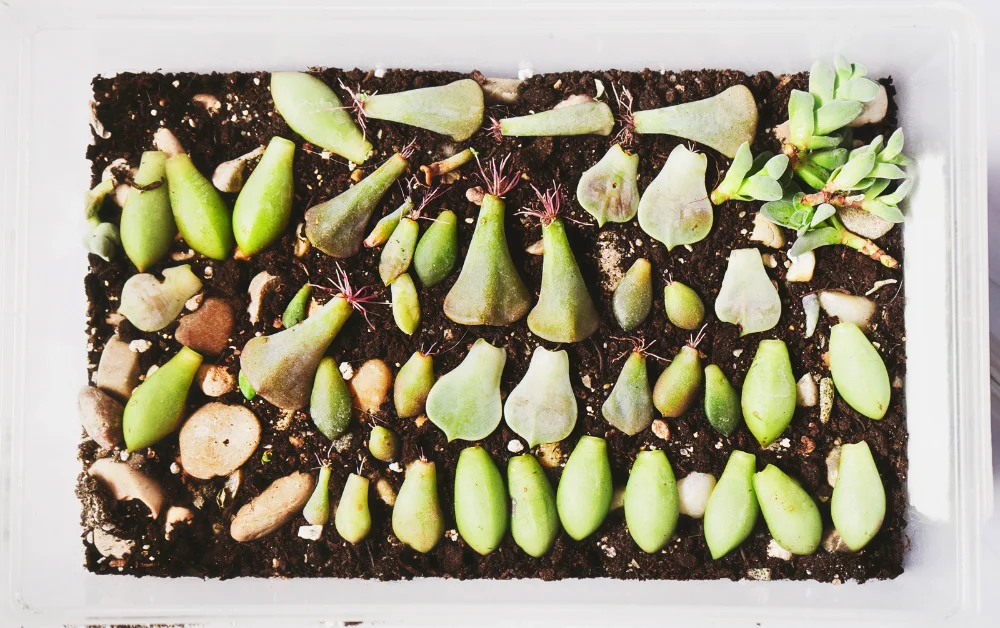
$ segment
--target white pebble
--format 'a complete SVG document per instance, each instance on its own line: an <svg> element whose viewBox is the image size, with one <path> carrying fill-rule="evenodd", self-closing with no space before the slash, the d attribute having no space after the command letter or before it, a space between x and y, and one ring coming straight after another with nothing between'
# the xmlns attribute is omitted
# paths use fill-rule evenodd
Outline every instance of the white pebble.
<svg viewBox="0 0 1000 628"><path fill-rule="evenodd" d="M342 375L345 380L350 380L354 374L354 370L351 364L347 362L343 362L339 365L339 369Z"/></svg>
<svg viewBox="0 0 1000 628"><path fill-rule="evenodd" d="M387 467L392 471L398 473L402 473L402 468L398 462L393 462Z"/></svg>
<svg viewBox="0 0 1000 628"><path fill-rule="evenodd" d="M524 69L519 69L518 74L518 78L521 80L525 80L534 77L533 70L530 68L522 68Z"/></svg>
<svg viewBox="0 0 1000 628"><path fill-rule="evenodd" d="M180 473L181 469L181 468L178 463L174 462L170 464L170 472L175 475Z"/></svg>
<svg viewBox="0 0 1000 628"><path fill-rule="evenodd" d="M507 449L512 453L518 453L524 450L524 445L520 441L516 439L512 439L507 445Z"/></svg>
<svg viewBox="0 0 1000 628"><path fill-rule="evenodd" d="M740 357L743 351L742 349L736 349L734 350L733 351L733 356L736 357Z"/></svg>
<svg viewBox="0 0 1000 628"><path fill-rule="evenodd" d="M695 518L703 517L706 505L709 497L716 484L715 476L706 473L694 472L683 478L677 482L680 513Z"/></svg>
<svg viewBox="0 0 1000 628"><path fill-rule="evenodd" d="M323 525L308 525L304 526L299 526L298 535L301 538L314 541L320 539L323 529Z"/></svg>
<svg viewBox="0 0 1000 628"><path fill-rule="evenodd" d="M382 78L384 77L386 73L386 69L384 68L379 67L375 69L374 73L374 77L378 78Z"/></svg>
<svg viewBox="0 0 1000 628"><path fill-rule="evenodd" d="M139 353L143 353L151 348L152 344L150 341L143 339L139 339L129 342L129 348L132 352Z"/></svg>
<svg viewBox="0 0 1000 628"><path fill-rule="evenodd" d="M776 558L782 560L788 561L792 559L792 553L780 545L773 538L769 544L767 550L768 557Z"/></svg>

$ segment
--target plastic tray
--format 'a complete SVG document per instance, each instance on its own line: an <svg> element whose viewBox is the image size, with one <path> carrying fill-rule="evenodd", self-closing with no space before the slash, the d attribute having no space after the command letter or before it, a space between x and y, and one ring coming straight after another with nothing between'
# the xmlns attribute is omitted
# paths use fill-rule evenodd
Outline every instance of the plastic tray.
<svg viewBox="0 0 1000 628"><path fill-rule="evenodd" d="M36 625L237 620L260 625L366 620L442 623L646 624L669 620L680 623L775 624L964 620L978 616L981 602L980 524L993 507L990 466L985 168L982 98L982 35L973 16L955 5L937 2L700 2L687 4L506 2L502 8L473 7L469 3L391 6L367 1L340 8L323 3L205 2L193 4L0 0L0 206L2 214L0 362L0 455L2 462L0 586L6 625ZM489 75L591 68L737 68L745 70L800 71L838 51L866 64L874 75L894 75L909 152L920 162L920 182L905 223L907 306L910 545L904 575L892 581L838 586L811 582L452 581L427 579L410 582L239 579L225 582L94 576L83 570L78 502L72 490L78 472L75 392L85 379L85 257L79 243L80 197L88 182L88 83L94 74L131 70L214 70L301 69L314 65L480 70Z"/></svg>

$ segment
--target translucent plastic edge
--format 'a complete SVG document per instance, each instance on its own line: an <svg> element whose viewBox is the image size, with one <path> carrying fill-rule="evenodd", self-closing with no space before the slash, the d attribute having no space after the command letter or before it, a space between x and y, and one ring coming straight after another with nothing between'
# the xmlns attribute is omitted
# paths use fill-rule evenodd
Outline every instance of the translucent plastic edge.
<svg viewBox="0 0 1000 628"><path fill-rule="evenodd" d="M979 547L982 522L993 513L993 487L989 411L988 237L986 203L986 148L983 106L983 35L976 15L958 2L885 3L880 9L902 11L928 7L961 15L965 33L955 33L953 64L964 71L951 74L953 100L969 103L964 115L952 120L955 137L974 138L951 148L956 157L952 175L954 207L977 207L977 211L950 217L954 226L951 272L952 352L948 357L955 386L952 401L954 416L958 417L954 477L962 524L959 535L961 615L978 613L982 598ZM13 471L19 468L20 452L12 449L18 438L18 387L22 380L16 370L24 350L20 332L27 319L23 305L24 283L24 243L17 235L24 232L25 219L18 198L17 182L24 179L26 167L17 148L28 143L27 129L19 128L26 86L22 50L36 24L12 22L10 3L0 0L0 165L0 211L4 215L0 259L0 558L0 586L11 600L11 506ZM753 2L760 10L808 11L806 3L772 2ZM128 616L121 621L205 621L204 616ZM117 19L140 18L141 6L107 2L106 10L114 5ZM760 609L718 609L717 617L748 619L762 614ZM704 1L677 5L680 14L711 5L718 12L733 3ZM196 10L210 14L239 4L220 0L216 4L204 2ZM776 609L768 610L776 625L797 624L794 617ZM438 624L445 616L414 612L412 620ZM446 617L467 617L470 610L455 604ZM398 615L366 612L366 620L398 619ZM290 3L300 10L323 6L308 0ZM614 605L588 618L613 617ZM865 3L842 2L844 10L851 5L868 8ZM475 608L477 615L483 617L484 607ZM742 10L752 3L738 4ZM101 622L115 621L102 616Z"/></svg>

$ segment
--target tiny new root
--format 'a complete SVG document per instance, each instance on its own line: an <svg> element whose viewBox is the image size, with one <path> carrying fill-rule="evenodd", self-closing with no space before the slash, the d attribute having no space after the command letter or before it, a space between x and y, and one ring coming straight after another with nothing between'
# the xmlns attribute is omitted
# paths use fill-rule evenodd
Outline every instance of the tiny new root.
<svg viewBox="0 0 1000 628"><path fill-rule="evenodd" d="M491 159L485 167L479 159L478 155L474 155L480 170L480 176L483 181L487 193L498 198L502 198L517 185L520 175L520 171L506 172L507 165L510 158L510 153L502 158L498 164L495 158Z"/></svg>
<svg viewBox="0 0 1000 628"><path fill-rule="evenodd" d="M697 349L698 345L704 340L705 336L706 329L708 324L706 322L700 329L696 335L690 338L686 344L693 349Z"/></svg>
<svg viewBox="0 0 1000 628"><path fill-rule="evenodd" d="M367 139L367 116L364 109L366 100L377 93L377 91L370 93L362 91L359 85L357 90L353 90L345 84L342 80L338 80L340 87L347 92L350 97L350 103L341 108L351 111L354 115L361 130L363 138Z"/></svg>
<svg viewBox="0 0 1000 628"><path fill-rule="evenodd" d="M374 326L370 321L365 304L375 303L376 296L371 286L366 285L356 289L351 286L348 276L339 263L336 265L337 273L336 278L330 280L331 283L338 292L339 296L343 297L354 309L361 313L370 327L374 330Z"/></svg>
<svg viewBox="0 0 1000 628"><path fill-rule="evenodd" d="M501 143L503 139L503 135L500 121L496 118L491 116L489 126L487 127L487 131L496 143Z"/></svg>
<svg viewBox="0 0 1000 628"><path fill-rule="evenodd" d="M543 192L533 185L531 186L535 193L541 205L541 209L523 209L516 214L533 217L541 221L543 225L548 225L559 216L561 208L561 203L562 193L560 184L553 180L553 186L547 189Z"/></svg>
<svg viewBox="0 0 1000 628"><path fill-rule="evenodd" d="M626 148L632 145L634 138L634 119L632 111L633 105L633 97L628 89L623 87L620 94L616 87L612 84L618 106L618 117L620 118L622 127L615 137L613 141L620 144Z"/></svg>

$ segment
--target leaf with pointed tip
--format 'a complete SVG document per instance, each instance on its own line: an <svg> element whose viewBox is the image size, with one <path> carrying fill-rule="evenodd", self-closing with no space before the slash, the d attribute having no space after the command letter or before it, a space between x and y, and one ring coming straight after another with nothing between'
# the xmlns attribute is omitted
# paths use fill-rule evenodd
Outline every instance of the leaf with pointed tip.
<svg viewBox="0 0 1000 628"><path fill-rule="evenodd" d="M906 178L907 174L900 168L896 165L888 163L877 163L869 174L870 178L895 180Z"/></svg>
<svg viewBox="0 0 1000 628"><path fill-rule="evenodd" d="M851 63L846 58L843 54L837 54L834 59L834 63L836 70L837 79L840 81L848 81L853 74L854 69Z"/></svg>
<svg viewBox="0 0 1000 628"><path fill-rule="evenodd" d="M758 175L754 175L745 180L739 189L739 196L760 201L773 201L782 198L782 190L780 184L773 178L766 176Z"/></svg>
<svg viewBox="0 0 1000 628"><path fill-rule="evenodd" d="M833 100L818 108L815 113L814 134L824 136L845 126L860 115L863 108L862 104L855 100Z"/></svg>
<svg viewBox="0 0 1000 628"><path fill-rule="evenodd" d="M759 173L775 179L780 179L784 174L787 168L789 161L787 156L783 154L779 154L773 156L768 159L764 167Z"/></svg>
<svg viewBox="0 0 1000 628"><path fill-rule="evenodd" d="M886 162L901 154L904 144L904 134L902 128L898 128L890 137L880 155L880 160Z"/></svg>
<svg viewBox="0 0 1000 628"><path fill-rule="evenodd" d="M501 375L506 361L506 349L494 347L481 337L473 346L464 360L454 369L440 378L433 386L427 398L426 413L430 421L444 432L449 441L457 439L472 441L480 440L490 435L499 424L503 412L499 388Z"/></svg>
<svg viewBox="0 0 1000 628"><path fill-rule="evenodd" d="M788 253L791 256L798 256L823 246L830 245L835 245L841 243L841 231L833 227L824 227L804 233L797 239Z"/></svg>
<svg viewBox="0 0 1000 628"><path fill-rule="evenodd" d="M677 145L670 154L660 173L649 185L640 200L638 212L639 223L644 232L666 245L669 250L678 245L691 244L701 241L708 235L713 223L713 211L705 186L707 159L705 155L692 152L682 145Z"/></svg>
<svg viewBox="0 0 1000 628"><path fill-rule="evenodd" d="M650 426L654 418L652 393L649 382L645 356L636 350L629 355L608 398L602 406L601 411L602 415L609 424L631 437Z"/></svg>
<svg viewBox="0 0 1000 628"><path fill-rule="evenodd" d="M414 89L402 92L373 94L364 100L364 112L367 117L410 125L448 136L456 142L464 141L473 135L482 125L484 112L484 98L482 89L478 83L471 79L462 79L446 85Z"/></svg>
<svg viewBox="0 0 1000 628"><path fill-rule="evenodd" d="M885 163L889 163L904 167L913 166L917 162L912 158L901 154L889 159L884 159L883 162Z"/></svg>
<svg viewBox="0 0 1000 628"><path fill-rule="evenodd" d="M624 331L630 331L640 325L648 316L651 309L653 297L652 292L651 267L649 261L639 257L625 274L614 291L612 300L613 310L616 319Z"/></svg>
<svg viewBox="0 0 1000 628"><path fill-rule="evenodd" d="M875 153L871 151L867 151L853 157L833 176L830 184L833 189L838 190L845 190L855 185L867 176L871 171L875 164Z"/></svg>
<svg viewBox="0 0 1000 628"><path fill-rule="evenodd" d="M894 205L888 205L879 200L865 200L862 205L863 209L878 217L893 223L902 223L905 219L901 211Z"/></svg>
<svg viewBox="0 0 1000 628"><path fill-rule="evenodd" d="M879 85L872 80L856 75L839 85L836 90L836 98L847 99L864 103L870 102L877 97L879 90Z"/></svg>
<svg viewBox="0 0 1000 628"><path fill-rule="evenodd" d="M744 179L755 164L748 142L744 142L739 148L723 180L712 194L712 200L717 205L736 196Z"/></svg>
<svg viewBox="0 0 1000 628"><path fill-rule="evenodd" d="M843 148L835 148L811 152L808 157L813 164L832 171L844 165L848 159L848 151Z"/></svg>
<svg viewBox="0 0 1000 628"><path fill-rule="evenodd" d="M887 179L878 179L872 183L872 185L867 188L864 193L866 199L874 199L880 195L891 182Z"/></svg>
<svg viewBox="0 0 1000 628"><path fill-rule="evenodd" d="M569 359L566 351L549 351L539 345L534 351L528 369L520 382L510 393L504 405L504 418L513 431L527 441L530 448L542 443L558 442L569 436L575 426L577 418L577 403L569 378Z"/></svg>
<svg viewBox="0 0 1000 628"><path fill-rule="evenodd" d="M831 205L827 203L822 203L815 210L809 223L810 227L815 227L836 213L836 209Z"/></svg>
<svg viewBox="0 0 1000 628"><path fill-rule="evenodd" d="M755 249L735 249L731 253L720 291L715 303L716 315L721 321L739 325L741 329L741 336L771 329L777 324L781 313L781 304L780 297L765 270L759 251Z"/></svg>
<svg viewBox="0 0 1000 628"><path fill-rule="evenodd" d="M914 184L914 179L908 178L901 182L897 188L891 193L880 198L879 200L886 205L897 205L905 199L911 190Z"/></svg>
<svg viewBox="0 0 1000 628"><path fill-rule="evenodd" d="M843 138L837 135L824 136L820 135L815 135L808 138L805 143L805 147L809 150L819 150L838 147L843 142Z"/></svg>
<svg viewBox="0 0 1000 628"><path fill-rule="evenodd" d="M810 69L809 78L809 92L815 97L817 102L821 105L833 99L834 95L835 82L837 77L835 68L830 64L824 61L818 60L813 63Z"/></svg>
<svg viewBox="0 0 1000 628"><path fill-rule="evenodd" d="M638 154L627 154L619 144L614 144L601 160L582 175L577 188L577 199L581 206L596 219L600 228L608 221L620 223L629 221L634 217L638 209L639 197L637 182Z"/></svg>
<svg viewBox="0 0 1000 628"><path fill-rule="evenodd" d="M810 93L797 90L793 90L790 96L788 105L789 117L789 141L799 147L806 147L807 142L814 134L815 122L814 113L815 99Z"/></svg>

